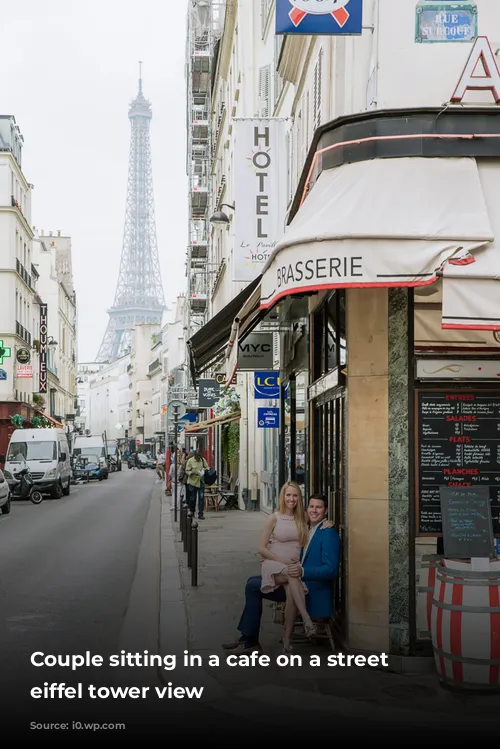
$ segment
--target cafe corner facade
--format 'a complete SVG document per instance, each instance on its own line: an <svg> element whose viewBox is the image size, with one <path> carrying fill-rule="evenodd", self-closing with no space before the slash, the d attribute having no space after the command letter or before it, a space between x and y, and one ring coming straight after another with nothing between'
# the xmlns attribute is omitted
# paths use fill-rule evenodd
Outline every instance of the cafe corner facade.
<svg viewBox="0 0 500 749"><path fill-rule="evenodd" d="M463 61L456 69L456 46L452 54L457 86L449 92L444 106L376 110L340 117L318 129L306 161L285 234L266 265L260 282L260 317L272 312L280 319L281 387L280 481L299 478L308 495L319 491L329 496L330 514L342 537L342 564L335 591L337 624L344 643L352 649L390 653L394 656L433 656L427 614L429 569L442 550L439 486L489 485L495 538L500 538L500 189L500 76L488 38L480 37L473 44L461 45ZM477 63L484 63L485 77L475 78Z"/></svg>

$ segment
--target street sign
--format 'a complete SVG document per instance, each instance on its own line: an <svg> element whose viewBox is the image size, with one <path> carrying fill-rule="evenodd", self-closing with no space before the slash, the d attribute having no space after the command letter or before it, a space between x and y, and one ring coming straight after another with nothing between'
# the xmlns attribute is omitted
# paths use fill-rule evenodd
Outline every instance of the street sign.
<svg viewBox="0 0 500 749"><path fill-rule="evenodd" d="M475 2L456 2L452 4L445 2L429 2L429 0L424 0L416 7L416 21L415 42L420 43L437 43L472 42L477 36L478 11Z"/></svg>
<svg viewBox="0 0 500 749"><path fill-rule="evenodd" d="M279 428L280 424L280 408L258 408L258 428Z"/></svg>
<svg viewBox="0 0 500 749"><path fill-rule="evenodd" d="M272 372L266 371L262 372L254 372L254 395L255 399L276 399L280 397L280 373L276 371Z"/></svg>
<svg viewBox="0 0 500 749"><path fill-rule="evenodd" d="M179 418L183 417L186 412L186 406L184 402L179 400L173 400L168 404L167 411L167 418L170 420L174 418L176 411L178 419Z"/></svg>

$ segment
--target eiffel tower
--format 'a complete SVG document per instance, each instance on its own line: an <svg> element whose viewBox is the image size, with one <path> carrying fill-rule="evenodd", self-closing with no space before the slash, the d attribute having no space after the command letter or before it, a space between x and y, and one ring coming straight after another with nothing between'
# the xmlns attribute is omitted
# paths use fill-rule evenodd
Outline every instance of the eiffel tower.
<svg viewBox="0 0 500 749"><path fill-rule="evenodd" d="M142 86L142 63L139 63L139 86L137 98L131 102L128 115L131 123L131 135L125 223L120 268L113 307L108 310L109 322L97 358L97 362L110 362L124 355L130 349L132 328L139 324L161 324L163 313L166 308L159 263L155 219L150 140L150 124L152 117L151 103L144 98Z"/></svg>

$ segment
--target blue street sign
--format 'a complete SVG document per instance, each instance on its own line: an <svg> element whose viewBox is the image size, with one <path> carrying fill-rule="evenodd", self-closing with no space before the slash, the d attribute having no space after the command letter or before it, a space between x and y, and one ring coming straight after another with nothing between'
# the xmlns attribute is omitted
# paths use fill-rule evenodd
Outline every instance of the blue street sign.
<svg viewBox="0 0 500 749"><path fill-rule="evenodd" d="M258 408L258 428L279 428L280 424L280 412L279 408Z"/></svg>
<svg viewBox="0 0 500 749"><path fill-rule="evenodd" d="M476 38L478 14L475 2L456 2L452 4L444 2L433 3L428 0L423 0L416 8L416 28L415 39L416 43L471 42Z"/></svg>
<svg viewBox="0 0 500 749"><path fill-rule="evenodd" d="M497 538L496 541L496 552L497 556L500 556L500 538Z"/></svg>
<svg viewBox="0 0 500 749"><path fill-rule="evenodd" d="M263 372L254 372L254 394L256 399L275 399L280 397L280 372L265 371Z"/></svg>
<svg viewBox="0 0 500 749"><path fill-rule="evenodd" d="M7 373L4 369L0 369L0 381L5 380L7 380Z"/></svg>
<svg viewBox="0 0 500 749"><path fill-rule="evenodd" d="M363 0L276 0L276 34L317 35L362 35Z"/></svg>

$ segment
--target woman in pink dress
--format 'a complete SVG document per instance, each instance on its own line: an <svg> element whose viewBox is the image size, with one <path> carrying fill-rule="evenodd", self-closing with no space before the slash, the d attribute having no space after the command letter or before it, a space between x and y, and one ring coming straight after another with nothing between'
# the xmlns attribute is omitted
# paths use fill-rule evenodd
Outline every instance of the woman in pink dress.
<svg viewBox="0 0 500 749"><path fill-rule="evenodd" d="M307 611L305 597L307 589L300 577L291 577L289 568L300 564L301 549L306 546L308 538L308 524L300 486L294 482L288 482L282 487L279 497L278 512L269 517L262 536L259 549L262 559L261 571L262 581L261 589L263 593L269 593L281 586L285 587L286 594L284 652L291 652L291 640L297 612L302 616L306 635L311 638L316 632L316 628Z"/></svg>

